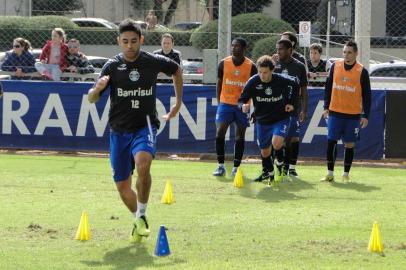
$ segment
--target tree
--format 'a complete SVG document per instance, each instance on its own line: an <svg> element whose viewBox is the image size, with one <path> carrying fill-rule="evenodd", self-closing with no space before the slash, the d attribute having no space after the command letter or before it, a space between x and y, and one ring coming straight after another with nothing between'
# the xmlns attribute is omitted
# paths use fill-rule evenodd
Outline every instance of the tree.
<svg viewBox="0 0 406 270"><path fill-rule="evenodd" d="M32 0L32 15L34 16L45 15L62 15L72 13L73 11L81 9L83 5L82 1L78 0L66 0L62 1L58 0Z"/></svg>
<svg viewBox="0 0 406 270"><path fill-rule="evenodd" d="M167 2L167 0L154 0L154 6L153 8L157 17L158 21L164 24L164 25L168 25L171 21L174 14L178 5L179 0L171 0L169 5L166 11L163 10L163 3Z"/></svg>
<svg viewBox="0 0 406 270"><path fill-rule="evenodd" d="M233 1L232 8L232 16L235 16L240 14L251 13L258 13L262 12L263 8L267 6L272 4L272 0L242 0L240 1ZM213 4L213 19L218 19L219 1L220 0L212 0ZM207 0L201 0L205 5L207 10L209 11L210 9L209 5L211 1Z"/></svg>

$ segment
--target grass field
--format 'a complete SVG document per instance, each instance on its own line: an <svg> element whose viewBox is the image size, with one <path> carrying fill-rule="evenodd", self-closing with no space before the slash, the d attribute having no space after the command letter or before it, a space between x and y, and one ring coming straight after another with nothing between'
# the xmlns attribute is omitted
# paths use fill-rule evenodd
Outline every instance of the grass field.
<svg viewBox="0 0 406 270"><path fill-rule="evenodd" d="M356 167L352 170L353 183L345 184L338 182L334 184L319 183L319 178L325 174L325 168L321 166L301 166L297 169L303 180L282 183L278 189L268 187L264 184L250 182L260 170L259 164L243 165L245 184L242 189L234 188L232 178L215 178L210 175L215 167L214 163L179 161L154 161L152 169L153 183L148 212L148 216L152 229L152 234L146 242L136 245L129 243L132 217L121 202L113 184L108 159L53 156L0 155L0 238L1 242L0 269L113 269L117 270L138 269L406 269L406 170ZM167 233L172 254L164 258L153 256L159 224L163 224L168 228ZM369 253L367 247L372 226L378 220L385 249L385 256ZM85 242L73 240L83 208L88 211L92 240ZM172 205L162 205L160 200L167 179L171 179L176 203ZM343 168L337 167L337 176Z"/></svg>

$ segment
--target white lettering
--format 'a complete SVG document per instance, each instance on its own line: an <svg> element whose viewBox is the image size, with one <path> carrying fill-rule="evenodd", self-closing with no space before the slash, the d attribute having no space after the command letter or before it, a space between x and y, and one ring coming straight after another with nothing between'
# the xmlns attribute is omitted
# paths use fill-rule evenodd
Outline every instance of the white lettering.
<svg viewBox="0 0 406 270"><path fill-rule="evenodd" d="M46 103L38 124L36 129L34 133L36 135L43 135L44 131L47 127L54 127L61 128L64 136L71 136L73 135L68 122L62 103L60 99L59 94L50 94ZM54 109L57 115L57 119L49 119Z"/></svg>
<svg viewBox="0 0 406 270"><path fill-rule="evenodd" d="M353 93L357 90L355 89L357 88L346 85L339 85L335 83L333 83L333 89L336 89L338 91L342 91L353 92Z"/></svg>
<svg viewBox="0 0 406 270"><path fill-rule="evenodd" d="M105 131L108 124L108 114L110 107L110 97L107 101L102 114L101 118L99 118L95 103L89 103L87 95L83 95L82 100L79 117L77 129L76 136L86 136L86 128L88 123L89 113L97 136L102 137Z"/></svg>
<svg viewBox="0 0 406 270"><path fill-rule="evenodd" d="M278 97L263 98L258 96L257 95L256 100L259 102L277 102L281 100L282 100L283 97L282 94Z"/></svg>
<svg viewBox="0 0 406 270"><path fill-rule="evenodd" d="M139 109L139 102L140 104L139 100L131 100L133 110L134 109Z"/></svg>
<svg viewBox="0 0 406 270"><path fill-rule="evenodd" d="M3 121L2 126L3 134L12 134L12 123L14 123L21 135L30 135L30 132L24 123L22 117L28 112L29 108L29 101L26 95L21 93L5 92L3 98ZM13 111L13 105L12 107L14 101L19 103L20 107L16 110Z"/></svg>
<svg viewBox="0 0 406 270"><path fill-rule="evenodd" d="M121 88L117 88L117 95L120 97L125 97L146 96L150 96L153 94L152 91L152 86L151 88L146 90L139 88L137 89L125 90Z"/></svg>
<svg viewBox="0 0 406 270"><path fill-rule="evenodd" d="M158 117L160 118L167 113L165 107L162 102L158 99L156 99L156 108ZM157 132L157 136L162 132L166 125L166 121L162 121L161 119L160 123L160 127L158 131Z"/></svg>
<svg viewBox="0 0 406 270"><path fill-rule="evenodd" d="M234 86L244 87L245 85L246 84L240 81L234 81L230 80L227 78L226 77L225 85L229 85Z"/></svg>
<svg viewBox="0 0 406 270"><path fill-rule="evenodd" d="M197 140L205 140L206 126L206 109L207 103L206 98L197 98L197 106L196 123L193 119L190 113L186 107L183 102L178 115L171 119L170 124L169 139L179 139L179 115L182 115L185 121L191 132ZM171 96L171 108L176 102L176 98Z"/></svg>

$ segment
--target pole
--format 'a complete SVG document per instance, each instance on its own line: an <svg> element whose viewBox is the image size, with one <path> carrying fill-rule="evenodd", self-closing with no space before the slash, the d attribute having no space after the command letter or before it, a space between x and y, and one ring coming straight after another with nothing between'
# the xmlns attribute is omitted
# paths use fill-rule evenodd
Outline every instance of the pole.
<svg viewBox="0 0 406 270"><path fill-rule="evenodd" d="M359 61L363 64L366 69L369 69L370 51L371 22L371 0L359 0L355 2L355 40L358 45L358 55Z"/></svg>
<svg viewBox="0 0 406 270"><path fill-rule="evenodd" d="M231 0L220 0L219 2L218 35L218 62L230 54L231 34L231 6L232 8Z"/></svg>
<svg viewBox="0 0 406 270"><path fill-rule="evenodd" d="M328 1L327 18L327 25L326 42L326 59L329 60L330 56L330 40L331 16L331 2L330 0Z"/></svg>

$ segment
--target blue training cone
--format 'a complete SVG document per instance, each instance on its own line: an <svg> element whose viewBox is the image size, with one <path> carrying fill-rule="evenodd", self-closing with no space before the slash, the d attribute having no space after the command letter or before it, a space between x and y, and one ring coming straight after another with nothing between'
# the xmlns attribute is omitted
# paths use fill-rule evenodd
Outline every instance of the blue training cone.
<svg viewBox="0 0 406 270"><path fill-rule="evenodd" d="M160 227L158 236L156 244L155 252L155 256L165 256L170 255L170 251L168 241L166 234L165 227L166 226L162 225Z"/></svg>

